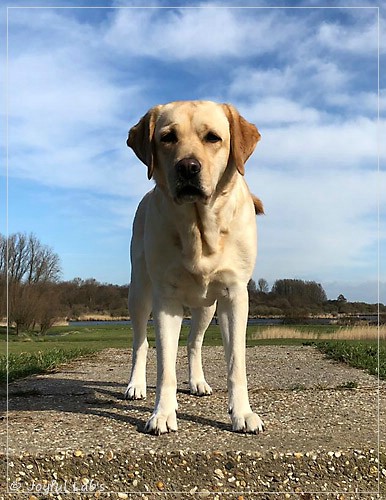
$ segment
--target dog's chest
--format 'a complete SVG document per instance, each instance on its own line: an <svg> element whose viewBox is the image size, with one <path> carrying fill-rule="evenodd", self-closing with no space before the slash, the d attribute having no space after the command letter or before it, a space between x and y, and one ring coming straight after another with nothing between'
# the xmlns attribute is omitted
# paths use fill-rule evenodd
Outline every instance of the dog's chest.
<svg viewBox="0 0 386 500"><path fill-rule="evenodd" d="M191 307L206 307L211 305L222 296L226 296L228 292L228 282L232 281L231 276L234 272L230 271L217 271L211 274L205 275L191 273L182 265L175 264L170 266L167 272L167 277L165 284L164 292L171 298L175 298L185 305Z"/></svg>

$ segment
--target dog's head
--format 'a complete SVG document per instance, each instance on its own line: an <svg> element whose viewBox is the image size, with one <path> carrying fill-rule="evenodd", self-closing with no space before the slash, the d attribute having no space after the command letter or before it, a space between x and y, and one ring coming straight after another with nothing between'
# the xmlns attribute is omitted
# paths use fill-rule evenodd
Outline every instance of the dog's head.
<svg viewBox="0 0 386 500"><path fill-rule="evenodd" d="M244 165L261 137L255 126L244 119L233 106L226 104L218 104L208 101L180 101L154 107L130 130L127 145L132 148L137 156L148 168L148 179L154 177L157 184L166 189L176 203L197 202L207 203L215 192L219 184L225 178L230 180L236 171L244 175Z"/></svg>

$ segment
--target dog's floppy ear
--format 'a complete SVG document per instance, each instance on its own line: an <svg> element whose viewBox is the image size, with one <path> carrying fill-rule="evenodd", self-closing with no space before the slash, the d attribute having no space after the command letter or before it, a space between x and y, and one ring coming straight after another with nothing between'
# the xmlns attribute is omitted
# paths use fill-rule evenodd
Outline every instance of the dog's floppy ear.
<svg viewBox="0 0 386 500"><path fill-rule="evenodd" d="M145 114L137 124L130 129L127 141L127 145L132 148L137 156L148 168L148 179L152 178L155 166L154 151L153 139L156 122L160 110L162 106L159 105L152 108Z"/></svg>
<svg viewBox="0 0 386 500"><path fill-rule="evenodd" d="M228 104L223 105L228 118L230 126L231 144L230 157L240 174L244 175L245 171L244 166L245 163L253 152L258 141L260 140L261 136L256 127L243 118L233 106Z"/></svg>

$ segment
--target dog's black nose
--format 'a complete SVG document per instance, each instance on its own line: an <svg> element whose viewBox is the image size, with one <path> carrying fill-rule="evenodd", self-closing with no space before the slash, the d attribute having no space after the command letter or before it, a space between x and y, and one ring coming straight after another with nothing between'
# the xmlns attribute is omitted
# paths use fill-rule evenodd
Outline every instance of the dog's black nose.
<svg viewBox="0 0 386 500"><path fill-rule="evenodd" d="M177 173L184 179L191 179L195 177L201 170L201 165L199 161L193 158L184 158L177 163L176 166Z"/></svg>

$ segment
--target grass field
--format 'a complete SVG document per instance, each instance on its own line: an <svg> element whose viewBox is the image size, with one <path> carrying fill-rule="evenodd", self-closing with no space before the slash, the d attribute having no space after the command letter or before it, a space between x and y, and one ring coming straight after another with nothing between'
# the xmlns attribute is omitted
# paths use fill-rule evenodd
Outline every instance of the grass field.
<svg viewBox="0 0 386 500"><path fill-rule="evenodd" d="M8 345L8 380L11 381L30 374L46 372L71 359L94 353L107 348L127 348L131 347L132 333L131 328L126 325L114 325L106 323L102 325L95 325L73 328L71 326L55 327L44 337L29 335L18 337L10 333ZM291 345L314 344L330 357L367 370L377 376L378 366L378 352L377 339L378 331L376 327L364 327L340 328L334 325L301 326L283 326L270 327L264 326L249 326L247 330L247 345ZM7 377L7 346L5 329L0 329L0 381L4 382ZM379 365L381 378L386 378L386 330L383 326L380 330ZM206 334L204 345L222 345L221 336L218 326L210 326ZM187 345L188 327L183 326L179 345ZM148 338L151 346L155 346L154 328L148 327Z"/></svg>

